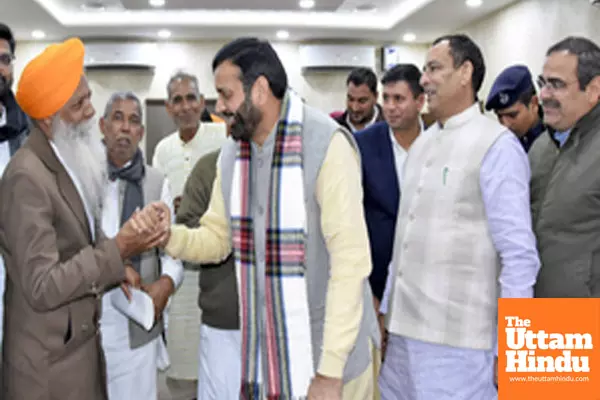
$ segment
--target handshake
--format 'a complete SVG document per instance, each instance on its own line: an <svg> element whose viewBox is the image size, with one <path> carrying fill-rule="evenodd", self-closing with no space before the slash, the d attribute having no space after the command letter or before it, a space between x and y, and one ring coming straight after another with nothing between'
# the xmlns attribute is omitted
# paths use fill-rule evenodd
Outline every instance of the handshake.
<svg viewBox="0 0 600 400"><path fill-rule="evenodd" d="M131 257L142 253L156 246L163 247L167 244L170 236L171 220L171 209L163 202L154 202L147 205L141 210L136 211L120 229L115 238L122 259L127 259Z"/></svg>

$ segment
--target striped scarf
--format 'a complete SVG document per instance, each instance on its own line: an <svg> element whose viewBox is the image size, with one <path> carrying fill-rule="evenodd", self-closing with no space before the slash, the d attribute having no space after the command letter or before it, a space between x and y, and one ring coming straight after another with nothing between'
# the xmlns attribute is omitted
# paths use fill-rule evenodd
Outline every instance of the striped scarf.
<svg viewBox="0 0 600 400"><path fill-rule="evenodd" d="M270 180L269 206L266 211L266 246L265 259L258 262L264 264L264 274L259 274L255 257L253 221L250 209L252 203L251 172L251 147L247 141L239 141L234 169L231 196L231 227L240 298L240 310L242 337L242 380L241 399L297 400L306 398L309 384L314 374L311 334L305 276L305 255L306 217L304 200L303 157L302 135L303 103L297 95L288 92L283 101L281 118L277 125Z"/></svg>

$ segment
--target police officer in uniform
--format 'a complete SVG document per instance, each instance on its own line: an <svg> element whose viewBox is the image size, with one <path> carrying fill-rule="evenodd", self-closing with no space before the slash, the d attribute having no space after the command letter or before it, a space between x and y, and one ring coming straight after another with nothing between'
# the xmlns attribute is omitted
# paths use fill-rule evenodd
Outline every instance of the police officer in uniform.
<svg viewBox="0 0 600 400"><path fill-rule="evenodd" d="M502 71L493 84L485 105L487 111L493 110L497 116L500 123L507 127L517 135L527 153L534 142L546 129L543 123L543 114L533 82L531 74L527 67L522 65L513 65Z"/></svg>

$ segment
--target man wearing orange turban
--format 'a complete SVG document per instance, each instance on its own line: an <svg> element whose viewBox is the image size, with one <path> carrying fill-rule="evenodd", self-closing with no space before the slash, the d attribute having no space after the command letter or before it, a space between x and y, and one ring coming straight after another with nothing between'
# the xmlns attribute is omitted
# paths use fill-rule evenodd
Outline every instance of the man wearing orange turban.
<svg viewBox="0 0 600 400"><path fill-rule="evenodd" d="M34 127L27 142L15 155L5 171L0 187L0 246L5 260L7 275L5 303L5 333L3 345L3 387L1 391L4 400L107 400L103 355L101 351L98 321L101 309L101 296L104 291L120 284L127 293L129 285L139 286L139 276L126 260L154 246L161 238L162 232L140 235L130 222L126 222L114 239L107 239L99 228L102 191L105 184L106 155L99 138L92 132L94 111L91 101L91 92L84 74L84 44L78 39L69 39L63 43L52 45L29 63L23 70L16 94L18 105L33 119ZM147 217L150 224L156 227L161 218L158 213Z"/></svg>

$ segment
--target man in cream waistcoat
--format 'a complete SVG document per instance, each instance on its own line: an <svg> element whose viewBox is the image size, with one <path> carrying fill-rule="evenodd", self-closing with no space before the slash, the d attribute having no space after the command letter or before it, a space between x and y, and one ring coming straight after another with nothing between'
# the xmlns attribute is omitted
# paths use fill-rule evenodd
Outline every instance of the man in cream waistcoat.
<svg viewBox="0 0 600 400"><path fill-rule="evenodd" d="M157 400L157 378L158 366L166 367L165 362L166 349L163 339L163 310L169 298L181 284L183 277L183 264L166 255L161 256L155 248L129 260L135 271L141 287L150 297L154 305L155 320L144 326L139 322L129 318L118 304L118 300L126 300L125 295L118 287L103 295L101 324L102 344L107 364L108 400L138 399ZM134 93L114 93L107 103L104 114L100 121L100 128L104 136L104 141L107 151L109 180L105 193L102 212L102 228L106 234L112 235L136 210L153 201L162 201L171 206L168 181L160 171L145 164L143 156L138 145L144 133L142 109L140 101ZM133 297L132 302L139 302L141 298ZM168 215L174 217L170 209Z"/></svg>
<svg viewBox="0 0 600 400"><path fill-rule="evenodd" d="M403 185L403 200L400 204L390 278L392 291L388 316L389 341L380 379L382 400L488 400L498 398L494 383L495 337L498 297L531 297L539 265L531 223L528 188L530 171L527 156L515 135L495 121L482 115L476 102L485 71L484 59L477 45L464 35L448 35L436 40L428 53L421 82L426 94L430 111L438 121L414 142L405 165Z"/></svg>
<svg viewBox="0 0 600 400"><path fill-rule="evenodd" d="M217 111L229 116L231 140L222 148L210 203L197 228L173 226L165 250L172 256L195 262L218 262L234 252L239 293L242 342L241 399L373 399L373 346L379 344L379 334L368 279L371 268L368 237L363 214L360 160L352 135L326 115L304 104L297 94L288 88L287 76L279 58L269 43L252 38L234 40L220 50L213 61L216 89L218 94Z"/></svg>

